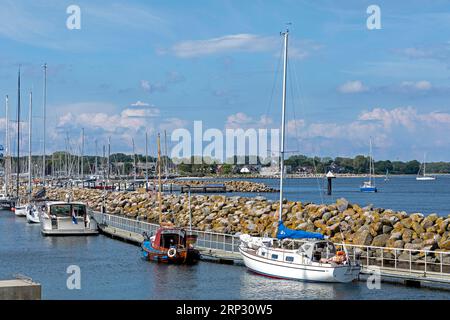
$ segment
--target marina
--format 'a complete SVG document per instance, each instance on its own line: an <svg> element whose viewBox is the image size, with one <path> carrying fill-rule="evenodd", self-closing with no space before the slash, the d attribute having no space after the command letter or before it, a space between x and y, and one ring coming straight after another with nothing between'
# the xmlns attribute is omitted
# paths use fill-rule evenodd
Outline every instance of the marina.
<svg viewBox="0 0 450 320"><path fill-rule="evenodd" d="M281 310L301 318L308 308L315 317L354 314L350 301L440 300L450 302L450 145L447 136L450 131L448 42L442 30L449 30L444 3L416 4L382 0L379 4L317 3L313 1L245 2L219 0L206 3L119 1L107 5L84 0L71 4L42 0L41 4L5 1L0 14L0 92L3 103L0 120L0 300L149 300L138 309L148 314L178 315L200 317L258 315L282 319ZM395 312L378 306L363 309L392 315L421 308L393 304ZM336 309L322 307L329 301L307 307L305 300L339 300ZM104 315L115 311L119 303L111 308L93 306ZM49 313L64 315L45 304L39 303ZM282 300L295 300L294 310ZM83 305L75 311L92 314ZM431 307L432 312L449 308ZM175 300L172 304L157 300Z"/></svg>
<svg viewBox="0 0 450 320"><path fill-rule="evenodd" d="M28 276L42 284L42 299L143 299L227 299L272 299L276 297L280 299L382 299L387 293L393 299L449 299L450 291L428 287L416 288L394 283L382 283L380 290L369 290L363 280L352 284L325 284L273 279L257 276L249 272L240 264L232 265L200 261L196 266L182 266L159 264L150 264L138 258L140 250L139 246L102 236L96 237L41 237L39 226L27 224L25 220L16 218L10 212L0 211L0 232L5 235L0 252L10 263L0 265L0 274L11 277L19 272ZM82 274L82 290L68 290L66 286L67 275L66 268L75 262L80 266ZM198 238L198 243L206 247L224 248L224 243L218 234L208 238ZM25 256L18 251L33 253ZM179 287L182 282L182 290L171 290ZM164 278L164 285L160 282ZM40 258L34 259L37 254Z"/></svg>

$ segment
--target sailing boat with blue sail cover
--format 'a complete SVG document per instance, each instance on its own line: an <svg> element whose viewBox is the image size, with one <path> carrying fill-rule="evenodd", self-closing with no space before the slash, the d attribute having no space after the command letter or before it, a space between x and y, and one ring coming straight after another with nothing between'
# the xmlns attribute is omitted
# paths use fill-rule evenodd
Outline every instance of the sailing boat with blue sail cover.
<svg viewBox="0 0 450 320"><path fill-rule="evenodd" d="M301 230L293 230L285 226L282 220L283 204L284 154L285 119L286 97L286 82L288 50L288 29L282 34L284 38L284 66L282 111L280 157L280 197L278 213L278 226L276 238L262 237L256 237L246 234L240 236L239 250L243 258L244 263L249 270L258 274L278 278L308 281L329 282L349 282L357 278L360 271L359 263L351 260L344 246L344 251L338 251L332 242L328 240L320 233L309 232Z"/></svg>

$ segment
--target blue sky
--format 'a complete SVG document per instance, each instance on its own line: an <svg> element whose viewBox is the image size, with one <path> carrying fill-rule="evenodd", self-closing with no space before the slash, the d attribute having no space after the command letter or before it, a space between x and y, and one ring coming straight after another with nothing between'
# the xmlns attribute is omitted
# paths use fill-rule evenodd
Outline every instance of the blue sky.
<svg viewBox="0 0 450 320"><path fill-rule="evenodd" d="M147 129L151 138L150 152L155 153L155 133L183 127L190 129L194 120L202 120L204 128L222 129L229 127L254 128L277 127L279 122L281 78L279 65L282 42L279 32L290 22L290 57L288 85L288 150L323 156L350 156L367 153L369 137L373 138L375 159L421 159L426 151L428 161L450 160L450 1L444 1L209 1L48 1L2 0L0 15L0 96L10 95L11 108L15 111L17 67L22 64L22 82L23 118L27 118L27 92L34 87L33 150L38 153L42 148L42 63L48 63L48 151L63 150L67 134L76 149L82 126L86 132L86 149L92 155L96 138L100 147L111 136L113 152L131 152L131 138L135 139L138 152L144 152L144 134ZM81 8L81 30L66 29L66 8L73 3ZM381 30L367 30L367 6L375 4L381 8ZM0 118L6 112L1 107Z"/></svg>

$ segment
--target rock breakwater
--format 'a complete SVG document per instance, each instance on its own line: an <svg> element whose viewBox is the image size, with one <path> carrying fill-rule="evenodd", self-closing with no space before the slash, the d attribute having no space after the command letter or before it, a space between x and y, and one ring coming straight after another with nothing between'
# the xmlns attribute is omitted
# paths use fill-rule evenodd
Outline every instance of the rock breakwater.
<svg viewBox="0 0 450 320"><path fill-rule="evenodd" d="M283 205L283 220L288 227L295 229L322 233L330 237L331 241L356 244L417 250L422 249L429 250L450 251L450 216L440 216L433 214L426 216L420 213L407 214L403 211L396 211L369 206L361 207L344 199L338 199L335 204L324 204L303 203L298 201L286 201ZM276 231L278 211L278 203L259 196L250 198L236 196L230 197L219 195L193 195L191 199L192 220L193 228L231 234L248 233L255 235L273 235ZM158 202L155 194L132 192L111 192L105 193L99 190L85 189L72 189L73 200L85 201L93 210L100 210L104 203L108 213L157 223L159 215ZM163 194L162 209L166 218L174 220L177 225L188 226L189 220L188 195ZM64 189L49 189L46 195L50 198L63 200L68 192Z"/></svg>

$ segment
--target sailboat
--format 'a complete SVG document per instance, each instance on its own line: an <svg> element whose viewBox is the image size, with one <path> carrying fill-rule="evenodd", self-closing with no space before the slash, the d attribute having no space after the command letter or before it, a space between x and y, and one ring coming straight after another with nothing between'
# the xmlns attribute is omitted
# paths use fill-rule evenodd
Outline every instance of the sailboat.
<svg viewBox="0 0 450 320"><path fill-rule="evenodd" d="M29 113L28 136L29 143L28 162L28 204L26 207L26 218L28 223L40 223L39 214L37 208L31 203L32 193L32 139L31 141L32 133L32 92L30 92Z"/></svg>
<svg viewBox="0 0 450 320"><path fill-rule="evenodd" d="M389 171L390 170L386 169L386 172L384 180L385 182L389 181Z"/></svg>
<svg viewBox="0 0 450 320"><path fill-rule="evenodd" d="M26 215L27 206L21 203L20 202L19 192L20 188L20 108L21 104L20 99L20 79L21 81L20 74L20 67L19 65L18 78L18 98L17 121L17 152L16 185L16 197L18 202L14 207L14 212L16 216L21 217L25 217Z"/></svg>
<svg viewBox="0 0 450 320"><path fill-rule="evenodd" d="M362 183L364 184L360 186L360 191L363 192L377 192L377 188L375 185L375 179L371 176L374 175L374 161L372 155L372 142L370 138L369 157L369 180Z"/></svg>
<svg viewBox="0 0 450 320"><path fill-rule="evenodd" d="M424 154L424 160L423 162L419 169L418 173L416 177L416 180L421 181L429 181L436 180L436 177L428 175L426 175L426 164L425 160L426 158L426 154ZM423 165L423 168L422 175L420 175L422 165Z"/></svg>
<svg viewBox="0 0 450 320"><path fill-rule="evenodd" d="M289 29L282 33L284 37L284 67L281 128L280 163L280 181L279 218L276 238L256 237L246 234L241 235L239 249L246 267L251 271L266 276L285 279L325 282L349 282L357 278L360 271L360 265L352 261L344 247L344 251L337 251L333 243L325 238L322 234L297 230L291 230L284 225L282 220L283 198L285 124L287 65L288 37Z"/></svg>
<svg viewBox="0 0 450 320"><path fill-rule="evenodd" d="M143 234L144 240L141 245L143 259L150 261L174 264L195 264L199 259L200 255L198 250L194 248L197 236L191 234L183 228L176 227L172 222L162 222L162 211L161 192L162 188L161 181L161 162L160 137L158 133L157 147L158 145L158 185L159 221L160 226L154 235L150 236L146 233Z"/></svg>

